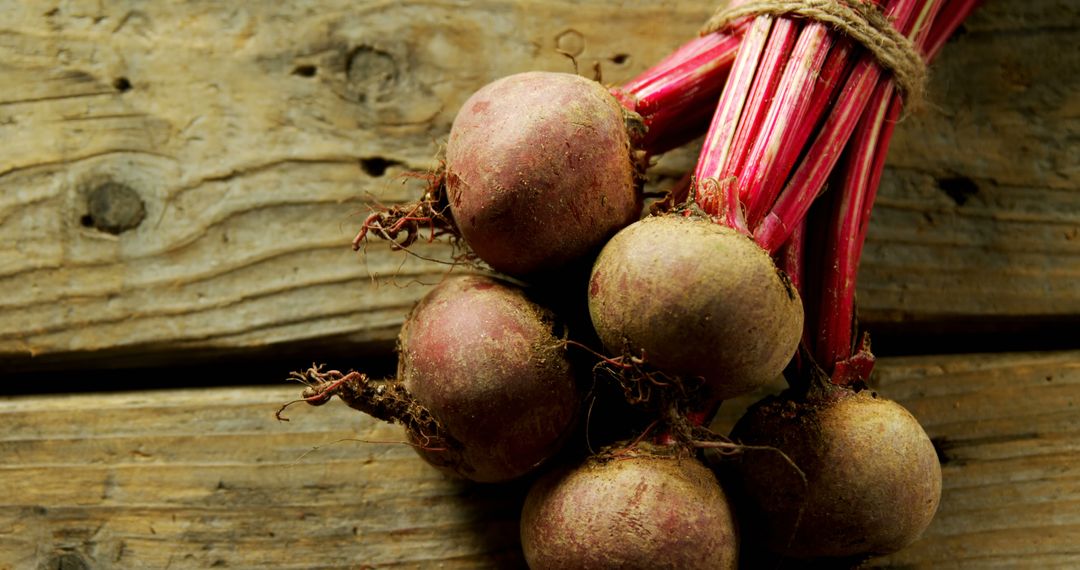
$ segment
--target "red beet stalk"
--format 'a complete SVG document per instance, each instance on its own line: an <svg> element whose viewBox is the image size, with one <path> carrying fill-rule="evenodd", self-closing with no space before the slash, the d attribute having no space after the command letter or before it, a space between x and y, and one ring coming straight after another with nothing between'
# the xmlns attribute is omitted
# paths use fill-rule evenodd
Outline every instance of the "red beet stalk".
<svg viewBox="0 0 1080 570"><path fill-rule="evenodd" d="M650 154L660 154L684 144L703 133L708 120L708 111L719 97L740 45L742 33L749 27L747 23L734 25L730 31L711 33L691 40L650 68L625 84L611 89L612 94L628 109L641 115L646 132L637 145Z"/></svg>
<svg viewBox="0 0 1080 570"><path fill-rule="evenodd" d="M884 74L872 53L863 53L850 73L831 113L827 118L804 156L803 160L779 195L763 193L757 196L755 204L765 203L769 206L768 214L754 226L754 237L762 247L771 252L777 251L797 224L805 217L810 205L817 197L838 160L877 84ZM937 3L898 0L886 4L885 13L901 33L910 34L915 23L917 13ZM801 147L806 141L792 141ZM761 212L765 209L759 206L754 211Z"/></svg>
<svg viewBox="0 0 1080 570"><path fill-rule="evenodd" d="M695 172L696 198L700 207L721 223L752 234L759 245L774 255L801 221L825 184L878 86L887 75L874 56L823 24L790 17L758 16L747 32L715 113ZM943 3L939 0L888 0L881 5L885 16L907 37L926 40L931 22ZM961 20L956 11L950 11L952 22Z"/></svg>
<svg viewBox="0 0 1080 570"><path fill-rule="evenodd" d="M845 161L839 175L840 183L837 194L832 203L822 263L820 307L816 315L818 323L816 333L808 336L818 339L813 351L816 362L832 375L834 382L844 384L868 378L872 361L865 338L857 348L854 344L855 296L855 282L873 203L881 178L889 144L902 107L902 100L896 92L895 82L888 78L876 87L846 151ZM977 0L946 2L939 16L935 18L932 12L939 6L932 6L923 15L923 22L933 21L933 25L915 24L921 27L915 38L917 45L928 61L939 52L945 41L981 2Z"/></svg>
<svg viewBox="0 0 1080 570"><path fill-rule="evenodd" d="M697 186L695 199L700 207L708 213L721 219L725 225L747 232L741 220L737 189L733 187L730 177L725 176L725 166L730 159L739 123L773 22L772 17L757 17L746 33L710 125L694 175Z"/></svg>
<svg viewBox="0 0 1080 570"><path fill-rule="evenodd" d="M805 141L819 120L847 70L853 51L851 43L823 24L784 17L760 16L754 20L756 29L768 34L766 42L744 40L733 76L721 99L695 173L699 205L727 225L737 228L753 227L764 214L799 155Z"/></svg>

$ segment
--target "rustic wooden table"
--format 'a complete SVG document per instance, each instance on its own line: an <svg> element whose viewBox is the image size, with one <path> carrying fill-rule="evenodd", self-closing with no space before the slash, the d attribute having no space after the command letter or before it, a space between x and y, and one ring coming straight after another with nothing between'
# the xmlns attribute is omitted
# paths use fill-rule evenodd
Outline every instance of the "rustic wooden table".
<svg viewBox="0 0 1080 570"><path fill-rule="evenodd" d="M515 521L523 485L477 486L446 480L417 459L407 446L338 440L398 441L401 433L337 406L293 410L291 423L274 422L273 413L296 387L271 384L293 365L353 355L352 366L384 366L404 312L446 268L374 247L360 258L347 245L367 204L409 200L418 188L398 175L432 168L455 111L472 90L498 76L531 69L572 70L561 50L574 54L585 69L599 62L606 82L624 81L696 31L712 2L483 0L394 2L307 0L300 2L0 2L0 313L0 448L0 568L208 568L519 567ZM899 125L869 238L859 291L862 323L877 333L882 358L874 383L917 415L942 451L945 491L938 518L917 545L872 565L908 568L1080 568L1080 111L1080 13L1070 1L998 0L971 18L934 67L929 108ZM677 178L691 166L694 152L674 152L654 168L653 185ZM730 422L747 399L725 406L721 423ZM139 384L118 384L116 378L137 366ZM445 258L447 246L433 243L420 252Z"/></svg>

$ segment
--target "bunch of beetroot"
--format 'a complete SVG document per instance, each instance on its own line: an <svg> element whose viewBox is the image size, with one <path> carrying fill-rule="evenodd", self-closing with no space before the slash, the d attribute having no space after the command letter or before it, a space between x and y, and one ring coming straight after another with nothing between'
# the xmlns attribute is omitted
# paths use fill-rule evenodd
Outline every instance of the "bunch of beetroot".
<svg viewBox="0 0 1080 570"><path fill-rule="evenodd" d="M940 468L929 438L909 412L866 387L873 364L868 337L858 335L854 314L854 279L891 132L905 99L917 97L918 72L977 3L973 0L886 0L870 3L828 3L827 11L856 29L823 23L811 13L824 2L808 1L805 11L772 12L770 7L738 6L696 38L626 85L609 88L578 75L536 72L505 77L480 89L461 108L448 139L444 165L418 203L376 211L366 219L354 246L375 235L407 249L424 230L456 236L483 265L468 274L448 276L415 306L398 336L399 369L393 380L313 368L293 375L307 384L302 400L317 406L336 396L355 409L404 426L408 440L427 462L452 475L490 484L538 473L522 511L521 538L526 559L532 568L728 568L781 558L856 560L901 549L921 535L936 511L941 489ZM652 157L706 134L696 171L642 218L644 176ZM728 437L707 427L722 401L760 389L783 373L791 388L753 405ZM719 450L722 460L706 467L701 450ZM869 48L857 39L869 27L876 39Z"/></svg>

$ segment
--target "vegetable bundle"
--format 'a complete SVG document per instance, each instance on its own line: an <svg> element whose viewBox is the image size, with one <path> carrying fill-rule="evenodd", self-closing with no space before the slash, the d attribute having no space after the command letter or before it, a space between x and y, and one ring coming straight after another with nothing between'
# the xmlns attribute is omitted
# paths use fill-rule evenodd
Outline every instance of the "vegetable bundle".
<svg viewBox="0 0 1080 570"><path fill-rule="evenodd" d="M741 558L747 566L778 557L853 561L901 549L919 536L934 516L941 491L941 472L931 442L911 413L866 387L873 364L868 337L856 329L854 280L893 126L905 107L919 106L927 63L977 4L976 0L770 0L734 2L712 17L701 34L625 85L608 87L576 75L533 72L502 78L482 88L463 105L450 132L444 164L418 203L374 211L364 222L353 247L375 236L405 250L425 231L460 239L486 275L448 276L412 310L399 337L398 377L388 380L313 368L293 376L308 385L301 399L318 406L336 396L353 408L404 426L408 438L424 459L446 473L488 484L542 471L524 505L521 534L526 559L533 568L608 567L736 568ZM694 172L643 217L643 175L654 157L705 135ZM790 388L753 406L727 437L706 426L722 401L757 390L783 373ZM701 462L703 448L719 451L710 467Z"/></svg>

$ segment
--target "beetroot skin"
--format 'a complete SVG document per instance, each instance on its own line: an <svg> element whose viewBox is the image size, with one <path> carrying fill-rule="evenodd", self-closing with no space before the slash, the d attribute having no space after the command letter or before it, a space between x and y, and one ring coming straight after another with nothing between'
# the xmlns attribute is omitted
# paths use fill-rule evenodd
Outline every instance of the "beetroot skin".
<svg viewBox="0 0 1080 570"><path fill-rule="evenodd" d="M725 399L750 391L778 377L795 352L803 327L803 310L797 293L767 254L749 238L729 228L702 220L669 215L647 218L622 230L605 245L593 268L589 289L589 309L595 329L609 353L619 354L628 347L636 357L643 349L646 362L670 374L705 378L711 400Z"/></svg>
<svg viewBox="0 0 1080 570"><path fill-rule="evenodd" d="M565 344L556 334L562 334L551 313L530 300L520 288L494 278L476 275L451 278L432 289L412 311L400 334L398 379L422 407L426 408L460 447L429 450L416 434L409 433L423 458L444 471L482 482L504 481L524 474L557 452L572 427L580 401L572 367L567 358Z"/></svg>
<svg viewBox="0 0 1080 570"><path fill-rule="evenodd" d="M573 568L672 569L734 570L738 556L736 527L728 502L713 473L687 453L651 452L645 454L588 458L584 464L573 469L552 472L540 479L529 492L522 512L521 537L526 560L533 570Z"/></svg>
<svg viewBox="0 0 1080 570"><path fill-rule="evenodd" d="M793 467L774 450L751 450L744 453L738 469L747 508L748 535L758 536L774 553L796 558L855 558L897 551L914 541L930 523L938 507L941 491L941 469L932 443L915 418L901 406L866 389L857 393L846 388L832 388L826 394L798 400L784 395L759 402L736 424L731 438L743 444L779 448L802 470L807 480L805 485Z"/></svg>
<svg viewBox="0 0 1080 570"><path fill-rule="evenodd" d="M482 88L466 101L453 123L446 149L447 187L451 211L464 240L477 255L495 269L511 275L524 276L558 267L589 254L620 228L637 219L641 206L625 111L600 83L573 74L530 72L504 77Z"/></svg>

